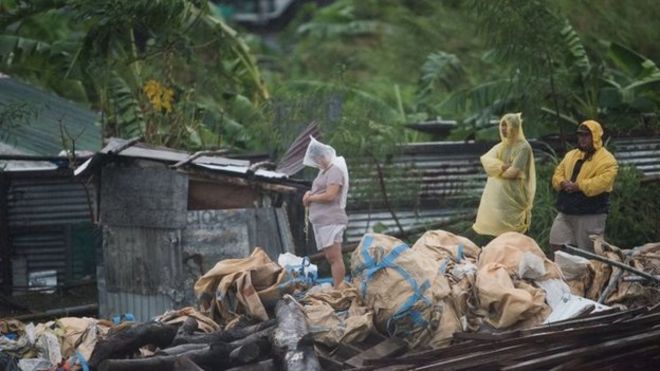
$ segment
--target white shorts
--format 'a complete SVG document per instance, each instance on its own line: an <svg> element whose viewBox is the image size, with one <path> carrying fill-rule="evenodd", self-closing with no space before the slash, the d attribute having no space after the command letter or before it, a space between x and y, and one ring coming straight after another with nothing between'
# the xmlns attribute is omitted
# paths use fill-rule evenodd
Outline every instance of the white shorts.
<svg viewBox="0 0 660 371"><path fill-rule="evenodd" d="M331 225L319 226L313 225L313 229L315 237L317 248L319 250L329 247L337 243L341 243L343 239L343 233L346 228L346 225L334 224L336 225Z"/></svg>

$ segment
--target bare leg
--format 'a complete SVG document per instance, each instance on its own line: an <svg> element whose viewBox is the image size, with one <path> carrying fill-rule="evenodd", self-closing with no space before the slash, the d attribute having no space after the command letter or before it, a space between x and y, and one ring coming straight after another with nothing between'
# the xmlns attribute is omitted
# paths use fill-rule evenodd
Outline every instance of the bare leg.
<svg viewBox="0 0 660 371"><path fill-rule="evenodd" d="M331 272L335 288L339 286L343 282L345 274L345 268L340 243L336 243L331 246L327 247L323 249L325 256L331 267Z"/></svg>

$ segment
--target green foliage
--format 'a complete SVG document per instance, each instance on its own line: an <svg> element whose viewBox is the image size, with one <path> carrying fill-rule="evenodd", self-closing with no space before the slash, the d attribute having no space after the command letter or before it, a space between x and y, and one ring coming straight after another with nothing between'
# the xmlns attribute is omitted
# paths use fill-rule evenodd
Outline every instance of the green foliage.
<svg viewBox="0 0 660 371"><path fill-rule="evenodd" d="M3 3L7 8L0 18L0 25L4 25L0 38L0 70L43 85L71 99L88 104L104 113L104 135L125 137L141 135L147 142L190 149L200 149L209 146L251 146L251 138L246 138L248 122L240 121L232 113L246 117L244 108L238 109L234 99L222 99L223 96L246 97L254 112L269 95L253 57L247 46L234 30L210 13L206 1L180 0L106 0L102 1L80 0ZM157 81L173 91L170 111L153 110L143 90L146 82Z"/></svg>
<svg viewBox="0 0 660 371"><path fill-rule="evenodd" d="M606 240L622 248L632 248L648 242L660 241L660 210L657 206L657 201L660 197L660 185L656 182L642 182L643 175L633 167L627 166L621 166L615 182L614 189L610 196L610 206L605 235ZM551 178L558 160L551 158L548 162L537 166L537 189L534 206L532 213L532 223L528 233L545 251L549 253L549 235L552 224L557 213L555 206L556 198L556 192L551 186Z"/></svg>
<svg viewBox="0 0 660 371"><path fill-rule="evenodd" d="M15 128L19 126L29 124L29 122L37 117L39 112L38 108L26 103L10 103L8 104L0 103L0 141L4 141L7 139L8 129Z"/></svg>
<svg viewBox="0 0 660 371"><path fill-rule="evenodd" d="M536 169L537 179L537 185L534 203L532 211L532 219L530 229L527 234L535 240L546 253L550 253L549 240L550 231L554 220L557 214L556 205L556 191L552 188L551 181L554 170L558 163L557 158L551 157L549 160L537 165Z"/></svg>
<svg viewBox="0 0 660 371"><path fill-rule="evenodd" d="M660 198L660 184L656 182L643 182L643 175L633 167L624 166L619 169L614 189L611 196L611 205L606 227L606 240L622 248L632 248L650 242L660 241L660 210L657 205Z"/></svg>

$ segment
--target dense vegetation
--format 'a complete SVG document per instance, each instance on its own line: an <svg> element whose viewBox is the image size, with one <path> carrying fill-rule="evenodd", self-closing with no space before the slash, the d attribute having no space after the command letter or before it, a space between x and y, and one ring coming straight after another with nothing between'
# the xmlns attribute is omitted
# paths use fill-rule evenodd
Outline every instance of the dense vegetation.
<svg viewBox="0 0 660 371"><path fill-rule="evenodd" d="M609 135L658 135L660 131L657 115L660 107L660 48L656 37L660 3L653 0L538 0L465 1L453 0L338 0L323 8L307 4L285 30L265 40L223 20L214 4L203 0L0 0L0 71L44 87L102 112L105 136L144 137L148 142L193 150L220 148L281 154L302 127L313 120L321 123L326 139L351 158L364 158L369 172L399 143L428 139L424 135L405 129L404 124L442 117L459 120L453 138L495 139L496 133L491 121L508 111L523 112L527 137L556 136L568 147L576 124L587 117L602 121ZM638 202L639 177L626 175L621 200ZM618 233L633 234L636 219L620 222ZM636 234L659 240L658 231L652 226ZM551 215L555 211L546 207L533 215ZM548 198L537 204L552 205ZM548 182L542 175L539 185Z"/></svg>

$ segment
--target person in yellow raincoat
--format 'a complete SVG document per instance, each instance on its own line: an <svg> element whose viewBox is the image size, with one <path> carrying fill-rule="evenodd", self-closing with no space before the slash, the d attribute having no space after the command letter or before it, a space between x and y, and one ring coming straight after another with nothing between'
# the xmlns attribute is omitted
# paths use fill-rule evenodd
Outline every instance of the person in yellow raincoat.
<svg viewBox="0 0 660 371"><path fill-rule="evenodd" d="M524 136L522 125L522 118L520 113L510 113L503 116L499 125L501 141L481 157L481 163L488 177L481 199L476 219L473 228L478 234L496 236L509 231L524 233L530 228L531 214L536 187L536 179L535 166L532 148Z"/></svg>
<svg viewBox="0 0 660 371"><path fill-rule="evenodd" d="M618 165L616 159L603 145L602 137L603 129L599 123L591 119L582 123L577 129L578 147L568 152L555 170L552 180L552 187L559 192L557 200L557 208L559 212L553 223L550 234L550 243L553 250L558 250L562 244L575 244L581 249L593 251L593 242L589 239L590 235L604 236L606 219L609 206L609 195L612 190L618 170Z"/></svg>

